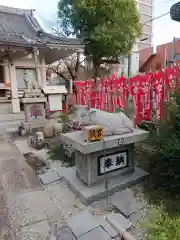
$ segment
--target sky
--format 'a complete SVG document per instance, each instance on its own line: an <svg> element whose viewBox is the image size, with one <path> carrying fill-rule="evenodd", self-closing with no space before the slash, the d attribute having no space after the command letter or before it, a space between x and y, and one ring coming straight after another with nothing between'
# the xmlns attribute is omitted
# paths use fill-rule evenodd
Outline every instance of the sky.
<svg viewBox="0 0 180 240"><path fill-rule="evenodd" d="M35 9L36 11L36 16L44 28L45 30L49 31L51 28L52 23L57 19L57 8L58 0L53 0L49 1L45 0L0 0L0 5L4 5L14 7L20 8ZM170 15L168 13L168 15L154 21L153 22L153 45L157 45L172 41L172 38L175 37L180 38L180 23L173 21L170 19ZM154 17L156 17L165 13L169 11L171 6L175 3L179 1L180 0L154 0Z"/></svg>
<svg viewBox="0 0 180 240"><path fill-rule="evenodd" d="M165 43L172 41L173 37L180 38L180 23L176 22L171 20L170 16L169 14L165 16L154 21L153 22L153 41L154 45L157 45ZM171 6L175 3L179 2L179 0L154 0L154 17L156 17L168 12L169 12Z"/></svg>

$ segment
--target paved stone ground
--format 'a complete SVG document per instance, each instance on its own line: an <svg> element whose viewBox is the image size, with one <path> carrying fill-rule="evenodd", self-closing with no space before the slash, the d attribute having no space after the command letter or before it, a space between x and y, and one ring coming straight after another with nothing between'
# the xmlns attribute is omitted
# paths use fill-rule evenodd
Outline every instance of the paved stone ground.
<svg viewBox="0 0 180 240"><path fill-rule="evenodd" d="M127 229L137 237L137 240L141 239L145 240L144 236L135 225L142 217L146 215L147 209L147 204L140 199L134 199L133 192L130 188L115 194L111 197L111 201L106 199L93 204L87 207L84 206L64 182L60 179L54 179L58 176L54 173L43 175L46 181L45 185L41 184L34 172L25 162L23 154L31 151L35 152L37 150L30 149L25 140L19 139L13 142L11 138L5 135L0 135L0 239L9 240L19 239L36 240L52 239L75 240L91 240L96 237L99 240L119 239L118 233L115 230L103 217L107 216L117 222L126 229ZM37 154L47 155L42 151ZM115 211L115 213L111 215Z"/></svg>

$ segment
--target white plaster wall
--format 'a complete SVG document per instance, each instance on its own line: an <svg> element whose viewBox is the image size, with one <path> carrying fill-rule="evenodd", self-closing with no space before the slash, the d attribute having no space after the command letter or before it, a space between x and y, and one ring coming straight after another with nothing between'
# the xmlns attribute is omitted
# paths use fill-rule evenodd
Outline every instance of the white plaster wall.
<svg viewBox="0 0 180 240"><path fill-rule="evenodd" d="M139 45L135 44L132 50L131 57L131 75L133 76L138 74L139 70L139 51L138 46Z"/></svg>

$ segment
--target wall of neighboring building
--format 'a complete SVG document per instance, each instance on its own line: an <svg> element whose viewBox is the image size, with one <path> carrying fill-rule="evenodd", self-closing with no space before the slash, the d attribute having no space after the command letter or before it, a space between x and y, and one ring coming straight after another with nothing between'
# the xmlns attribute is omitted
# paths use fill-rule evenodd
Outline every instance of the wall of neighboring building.
<svg viewBox="0 0 180 240"><path fill-rule="evenodd" d="M165 67L168 62L172 61L172 49L173 47L172 42L168 42L170 43L163 44L156 47L156 57L154 57L151 61L146 64L144 71L147 71L150 67L153 71L155 68L155 66L164 67ZM140 67L144 64L153 53L153 48L148 48L140 51L140 58L139 63ZM176 48L175 51L176 54L180 54L180 41L176 41L175 48Z"/></svg>
<svg viewBox="0 0 180 240"><path fill-rule="evenodd" d="M139 50L144 49L142 48L147 48L152 46L153 30L153 22L152 20L153 16L154 4L154 0L137 0L137 2L140 14L140 21L142 24L142 35L139 42ZM142 39L143 41L140 40Z"/></svg>
<svg viewBox="0 0 180 240"><path fill-rule="evenodd" d="M130 75L134 75L138 74L139 70L139 61L140 57L139 55L141 50L144 49L148 48L152 46L153 28L153 24L152 20L153 16L153 12L154 0L136 0L137 2L137 6L139 10L140 14L140 21L142 25L142 34L140 38L134 46L131 53L131 68ZM125 68L128 69L128 67Z"/></svg>

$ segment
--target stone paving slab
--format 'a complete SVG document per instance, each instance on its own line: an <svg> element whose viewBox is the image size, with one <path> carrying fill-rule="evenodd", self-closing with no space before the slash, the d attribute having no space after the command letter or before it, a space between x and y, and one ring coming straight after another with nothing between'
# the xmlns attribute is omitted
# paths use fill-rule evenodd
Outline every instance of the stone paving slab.
<svg viewBox="0 0 180 240"><path fill-rule="evenodd" d="M62 179L62 177L61 177L54 171L47 171L47 172L43 174L39 174L38 177L43 184L47 185L52 183L56 181L58 181Z"/></svg>
<svg viewBox="0 0 180 240"><path fill-rule="evenodd" d="M52 184L45 186L44 188L49 197L52 201L53 203L59 210L64 219L68 219L72 214L76 214L82 210L84 209L84 205L79 201L74 193L70 190L68 185L62 181L58 182L56 182Z"/></svg>
<svg viewBox="0 0 180 240"><path fill-rule="evenodd" d="M28 145L27 140L23 139L18 139L20 140L15 140L15 143L21 154L29 153L30 152L34 152L35 150L36 149Z"/></svg>
<svg viewBox="0 0 180 240"><path fill-rule="evenodd" d="M27 192L29 193L25 193L14 196L8 200L9 217L11 221L11 228L15 231L22 227L36 222L41 221L46 219L44 208L41 202L39 202L43 199L39 199L40 195L39 196L37 192Z"/></svg>
<svg viewBox="0 0 180 240"><path fill-rule="evenodd" d="M113 195L111 199L112 203L121 213L127 217L128 217L134 213L135 213L140 210L146 206L146 203L141 201L141 202L136 200L134 196L133 197L133 193L130 189L126 189L124 190L119 192Z"/></svg>
<svg viewBox="0 0 180 240"><path fill-rule="evenodd" d="M69 228L70 227L64 226L63 226L59 228L55 235L56 236L55 240L73 240L77 239L75 237Z"/></svg>
<svg viewBox="0 0 180 240"><path fill-rule="evenodd" d="M40 221L47 219L50 224L61 220L62 218L62 214L60 210L54 203L48 194L43 190L41 191L34 191L21 194L15 196L15 194L12 199L9 199L8 204L9 212L10 210L11 225L13 229L17 229L24 226Z"/></svg>
<svg viewBox="0 0 180 240"><path fill-rule="evenodd" d="M67 223L69 227L74 234L77 238L86 233L92 230L93 229L97 228L99 225L98 223L89 212L88 210L85 210L67 220ZM85 239L88 240L88 238ZM81 238L84 239L86 238Z"/></svg>
<svg viewBox="0 0 180 240"><path fill-rule="evenodd" d="M34 224L23 227L16 233L16 238L20 240L42 240L49 239L46 237L50 236L50 232L51 230L49 225L47 221L46 220Z"/></svg>
<svg viewBox="0 0 180 240"><path fill-rule="evenodd" d="M117 213L110 213L106 215L106 219L110 224L115 223L117 224L115 225L120 225L120 226L122 229L127 230L132 226L132 223L126 218L121 214Z"/></svg>
<svg viewBox="0 0 180 240"><path fill-rule="evenodd" d="M93 217L104 230L113 238L115 238L118 234L118 232L105 220L105 216L99 215L93 215Z"/></svg>
<svg viewBox="0 0 180 240"><path fill-rule="evenodd" d="M143 221L147 216L150 210L151 209L145 208L142 209L135 213L131 215L129 219L130 219L130 221L134 224L132 225L137 225L138 223Z"/></svg>
<svg viewBox="0 0 180 240"><path fill-rule="evenodd" d="M94 229L79 237L78 240L110 240L111 238L111 236L105 231L100 227L96 227L98 228Z"/></svg>
<svg viewBox="0 0 180 240"><path fill-rule="evenodd" d="M8 211L5 200L5 196L3 191L1 191L0 194L0 239L4 239L4 238L9 232L10 231L8 217Z"/></svg>
<svg viewBox="0 0 180 240"><path fill-rule="evenodd" d="M106 224L101 224L103 225L100 224L101 227L113 238L117 237L118 233L111 225L106 222Z"/></svg>
<svg viewBox="0 0 180 240"><path fill-rule="evenodd" d="M14 172L3 174L2 178L3 178L4 187L6 194L6 196L9 196L13 194L19 192L17 193L23 192L28 190L28 184L24 175L22 171L16 172L18 171L14 171Z"/></svg>
<svg viewBox="0 0 180 240"><path fill-rule="evenodd" d="M114 178L110 179L108 189L109 187L109 191L107 192L104 186L104 182L94 185L91 187L89 187L82 183L77 177L74 168L68 168L64 169L63 167L59 167L56 169L58 169L57 173L61 176L63 176L63 179L69 186L85 205L89 205L94 202L96 202L104 198L106 198L116 192L126 188L142 180L149 175L148 173L139 168L135 168L135 169L134 173L128 174L124 176L118 176Z"/></svg>

